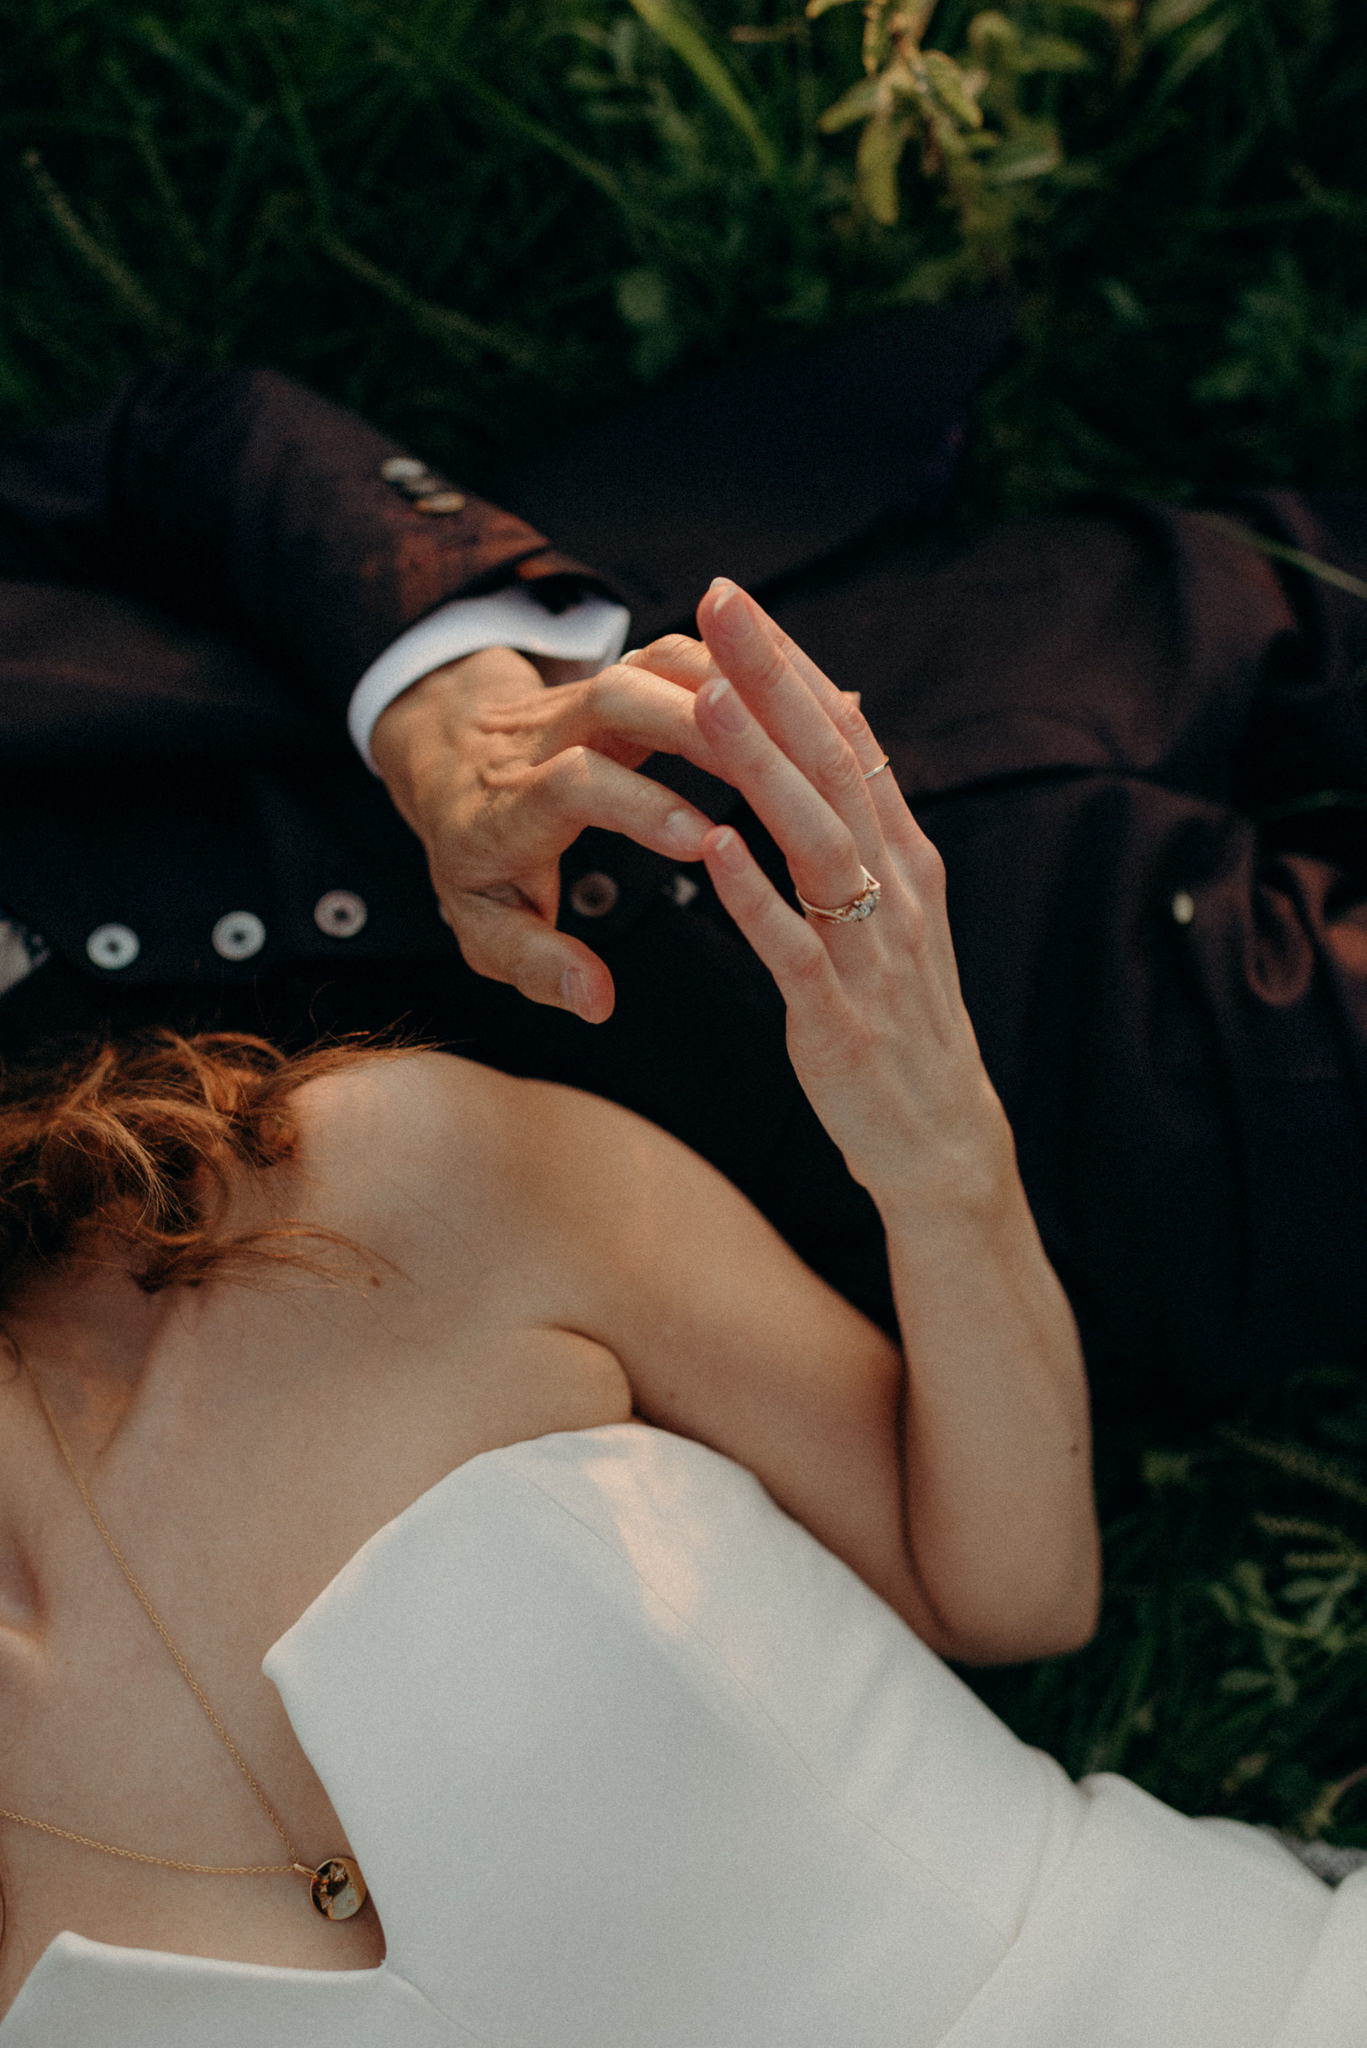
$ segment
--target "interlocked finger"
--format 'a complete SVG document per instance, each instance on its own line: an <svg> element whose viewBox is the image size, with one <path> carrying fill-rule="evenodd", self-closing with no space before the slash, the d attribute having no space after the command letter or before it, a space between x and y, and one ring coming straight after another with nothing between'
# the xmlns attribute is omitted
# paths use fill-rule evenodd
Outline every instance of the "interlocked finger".
<svg viewBox="0 0 1367 2048"><path fill-rule="evenodd" d="M859 692L837 688L804 650L746 593L737 593L751 631L758 633L808 692L852 750L885 839L901 853L912 851L924 840L902 796L888 757L863 714ZM725 579L718 579L704 600L700 620L720 598L728 598L737 588ZM752 699L752 706L763 719L765 711ZM727 603L724 607L729 616L734 608Z"/></svg>
<svg viewBox="0 0 1367 2048"><path fill-rule="evenodd" d="M736 619L748 620L748 630L764 639L797 681L801 683L856 752L861 770L870 770L882 754L860 710L860 692L837 687L818 665L748 593L743 593L727 579L718 578L711 587L703 603L714 619L719 608L725 611L734 631ZM728 602L737 594L743 600L738 613Z"/></svg>
<svg viewBox="0 0 1367 2048"><path fill-rule="evenodd" d="M719 672L706 644L682 634L669 634L622 657L622 665L654 674L690 691L695 691Z"/></svg>
<svg viewBox="0 0 1367 2048"><path fill-rule="evenodd" d="M590 746L574 745L554 753L538 767L521 772L516 796L520 805L522 846L516 849L518 869L548 855L555 857L585 828L592 827L619 833L669 858L697 858L711 821L677 794ZM461 878L467 886L481 887L504 876L473 872ZM497 850L499 865L506 870L512 849L505 840Z"/></svg>
<svg viewBox="0 0 1367 2048"><path fill-rule="evenodd" d="M534 757L544 761L572 747L583 746L633 767L655 751L684 755L705 769L711 765L694 718L692 690L638 667L616 664L584 682L559 686L515 707L492 709L485 717L490 732L506 731L526 741Z"/></svg>
<svg viewBox="0 0 1367 2048"><path fill-rule="evenodd" d="M861 863L875 873L886 852L875 793L863 774L882 757L870 734L869 759L860 760L850 733L867 734L867 728L850 700L807 662L812 680L798 672L790 655L791 646L735 586L718 582L700 609L700 621L715 659L780 752L796 766L842 820L853 837ZM712 685L700 691L699 704L707 702ZM802 895L820 900L799 883Z"/></svg>
<svg viewBox="0 0 1367 2048"><path fill-rule="evenodd" d="M781 899L736 832L726 826L709 835L706 860L718 896L775 981L790 1010L797 1003L822 1009L838 1004L841 993L839 977L826 945L810 923L796 916Z"/></svg>
<svg viewBox="0 0 1367 2048"><path fill-rule="evenodd" d="M749 707L793 758L811 764L814 731L825 729L824 745L843 744L846 774L839 789L824 786L830 802L851 828L864 870L888 884L910 889L917 913L929 909L928 939L944 977L957 977L949 931L943 915L944 873L940 857L908 808L887 757L863 715L856 695L838 689L753 601L733 585L719 579L700 608L700 620L716 655ZM802 895L811 904L835 909L857 898L860 883L840 895L818 895L798 883ZM850 759L858 782L852 795L848 783ZM705 689L698 698L701 711L708 695Z"/></svg>
<svg viewBox="0 0 1367 2048"><path fill-rule="evenodd" d="M809 904L838 910L864 893L870 861L879 861L881 848L874 822L867 838L867 852L840 814L755 717L726 678L718 678L699 691L697 710L725 778L742 793L784 854L798 895ZM864 799L866 813L872 823L871 805Z"/></svg>

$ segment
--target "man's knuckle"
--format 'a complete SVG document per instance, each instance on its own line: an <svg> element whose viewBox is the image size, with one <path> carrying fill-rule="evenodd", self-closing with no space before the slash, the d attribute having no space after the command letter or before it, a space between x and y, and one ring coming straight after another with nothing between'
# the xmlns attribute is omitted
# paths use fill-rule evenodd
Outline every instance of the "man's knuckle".
<svg viewBox="0 0 1367 2048"><path fill-rule="evenodd" d="M646 656L673 664L694 659L703 652L698 642L681 633L669 633L652 641L644 651Z"/></svg>

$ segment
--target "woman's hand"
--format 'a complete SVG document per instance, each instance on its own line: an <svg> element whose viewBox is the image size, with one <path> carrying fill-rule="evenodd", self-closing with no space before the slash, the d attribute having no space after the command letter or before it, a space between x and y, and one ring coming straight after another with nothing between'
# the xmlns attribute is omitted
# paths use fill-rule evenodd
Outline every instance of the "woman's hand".
<svg viewBox="0 0 1367 2048"><path fill-rule="evenodd" d="M789 1048L802 1085L854 1174L872 1193L884 1224L906 1368L893 1420L900 1526L916 1590L897 1602L910 1616L923 1598L937 1620L931 1638L969 1661L1009 1660L1078 1645L1096 1625L1100 1554L1092 1493L1087 1388L1072 1314L1039 1239L1017 1171L1011 1131L984 1069L959 989L938 855L915 823L854 700L836 689L740 590L719 580L699 607L705 647L669 641L634 658L696 690L694 716L717 770L741 791L785 857L799 897L828 910L860 901L874 876L877 906L861 919L835 922L786 903L729 827L708 833L703 855L720 898L773 974L787 1003Z"/></svg>
<svg viewBox="0 0 1367 2048"><path fill-rule="evenodd" d="M826 909L876 900L868 916L841 922L789 907L731 828L711 831L703 853L718 896L773 975L788 1005L788 1048L800 1081L854 1175L881 1203L990 1208L1015 1188L1014 1152L1003 1112L985 1073L960 991L946 913L943 863L911 814L855 699L836 689L743 592L720 580L703 600L698 619L717 674L697 688L695 717L719 772L742 792L786 858L798 897Z"/></svg>

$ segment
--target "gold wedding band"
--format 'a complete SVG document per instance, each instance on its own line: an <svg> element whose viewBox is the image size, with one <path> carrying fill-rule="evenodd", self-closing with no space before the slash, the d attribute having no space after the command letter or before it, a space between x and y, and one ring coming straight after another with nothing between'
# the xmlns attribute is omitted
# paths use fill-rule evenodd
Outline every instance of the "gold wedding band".
<svg viewBox="0 0 1367 2048"><path fill-rule="evenodd" d="M881 896L882 884L861 865L864 886L858 894L847 902L832 909L809 903L798 891L797 899L807 916L838 924L861 921L871 916L878 906Z"/></svg>
<svg viewBox="0 0 1367 2048"><path fill-rule="evenodd" d="M863 779L870 780L887 769L890 765L890 759L886 752L876 767L864 773Z"/></svg>

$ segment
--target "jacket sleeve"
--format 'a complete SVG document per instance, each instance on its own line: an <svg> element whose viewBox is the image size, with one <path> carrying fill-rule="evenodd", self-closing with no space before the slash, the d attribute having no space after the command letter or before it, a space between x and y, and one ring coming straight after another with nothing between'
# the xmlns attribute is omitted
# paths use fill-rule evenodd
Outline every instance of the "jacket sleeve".
<svg viewBox="0 0 1367 2048"><path fill-rule="evenodd" d="M99 417L79 425L18 436L0 452L0 576L31 585L65 585L147 605L186 631L228 639L286 687L297 702L338 717L362 671L398 634L443 601L517 583L555 609L587 590L609 587L518 518L443 483L444 510L421 512L380 472L389 459L407 452L361 419L271 370L223 371L181 367L148 370L130 378Z"/></svg>

